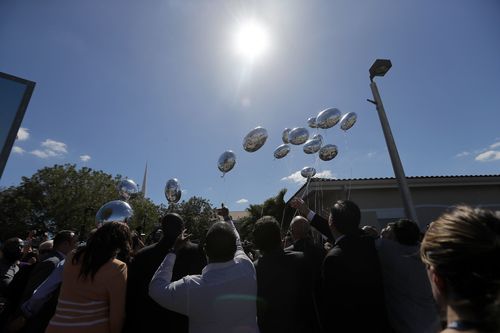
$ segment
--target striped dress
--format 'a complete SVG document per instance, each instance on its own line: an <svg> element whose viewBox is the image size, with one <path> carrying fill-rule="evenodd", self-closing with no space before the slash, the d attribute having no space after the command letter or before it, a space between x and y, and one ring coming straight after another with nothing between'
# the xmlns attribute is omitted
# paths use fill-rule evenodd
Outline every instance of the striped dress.
<svg viewBox="0 0 500 333"><path fill-rule="evenodd" d="M45 333L71 333L75 332L96 333L121 333L125 315L125 305L127 270L126 264L119 260L115 259L110 260L99 269L92 282L89 277L84 280L78 277L81 265L72 263L72 253L66 261L63 274L63 280L56 310L47 328Z"/></svg>

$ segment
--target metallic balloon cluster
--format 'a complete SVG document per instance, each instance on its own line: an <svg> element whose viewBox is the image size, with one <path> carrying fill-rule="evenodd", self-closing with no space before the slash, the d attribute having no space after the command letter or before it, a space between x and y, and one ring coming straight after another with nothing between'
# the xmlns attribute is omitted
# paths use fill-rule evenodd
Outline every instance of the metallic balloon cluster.
<svg viewBox="0 0 500 333"><path fill-rule="evenodd" d="M336 157L338 153L338 149L336 145L330 144L323 145L323 138L319 133L310 138L308 129L304 127L296 127L291 129L286 127L282 134L282 139L283 143L274 150L273 154L276 159L281 159L288 155L291 150L290 144L295 145L303 145L303 151L307 154L313 154L318 153L320 159L324 161L329 161ZM315 128L328 129L340 122L340 128L345 131L349 130L355 123L357 119L356 113L352 112L347 113L342 116L341 112L336 108L329 108L319 112L317 116L308 118L307 123L310 128ZM265 143L268 137L268 133L266 129L259 126L250 131L243 139L243 149L248 152L255 152L261 148ZM218 162L218 168L224 175L231 170L232 170L236 163L236 156L233 151L227 150L220 155ZM302 176L309 179L315 175L316 171L313 167L305 167L301 172Z"/></svg>

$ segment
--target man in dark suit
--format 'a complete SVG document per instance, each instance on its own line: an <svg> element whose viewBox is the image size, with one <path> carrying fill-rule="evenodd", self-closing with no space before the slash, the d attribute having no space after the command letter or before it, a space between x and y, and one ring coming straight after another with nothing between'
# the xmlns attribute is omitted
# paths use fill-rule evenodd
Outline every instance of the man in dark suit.
<svg viewBox="0 0 500 333"><path fill-rule="evenodd" d="M274 217L266 216L258 220L253 233L255 245L259 248L263 256L254 262L257 276L257 316L260 333L279 333L310 332L314 321L313 312L304 310L313 309L312 294L312 277L308 266L303 254L298 252L285 252L281 247L280 227Z"/></svg>
<svg viewBox="0 0 500 333"><path fill-rule="evenodd" d="M311 227L309 221L305 218L301 216L295 216L290 223L289 231L293 240L293 244L285 248L285 251L294 251L303 253L309 267L309 271L312 276L312 284L314 307L305 311L309 311L312 317L317 319L319 315L318 308L318 304L321 294L321 268L326 252L322 246L317 246L314 241L311 235ZM321 331L318 320L316 320L314 325L308 330L311 332L319 332Z"/></svg>
<svg viewBox="0 0 500 333"><path fill-rule="evenodd" d="M175 240L181 233L184 227L184 223L181 217L175 213L168 213L162 218L161 223L163 238L158 242L142 249L137 253L132 262L128 267L126 310L126 322L124 326L124 332L156 332L160 326L162 332L188 332L188 318L181 314L165 309L150 298L148 292L149 284L154 274L167 254L172 249ZM178 252L173 272L173 280L177 280L187 275L200 274L206 263L206 257L197 244L189 243Z"/></svg>
<svg viewBox="0 0 500 333"><path fill-rule="evenodd" d="M359 229L361 214L359 208L354 202L341 200L334 203L328 220L311 211L301 199L295 197L291 203L292 207L299 209L300 213L311 221L311 225L326 236L329 240L334 240L334 245L325 258L322 268L322 297L320 308L322 325L325 332L392 332L387 319L381 270L373 240L368 237L363 236Z"/></svg>
<svg viewBox="0 0 500 333"><path fill-rule="evenodd" d="M34 291L52 272L61 260L65 259L66 255L76 247L78 239L75 235L75 232L68 230L58 231L53 240L53 246L51 251L45 255L45 259L42 261L36 264L31 273L23 293L23 296L20 304L30 298Z"/></svg>

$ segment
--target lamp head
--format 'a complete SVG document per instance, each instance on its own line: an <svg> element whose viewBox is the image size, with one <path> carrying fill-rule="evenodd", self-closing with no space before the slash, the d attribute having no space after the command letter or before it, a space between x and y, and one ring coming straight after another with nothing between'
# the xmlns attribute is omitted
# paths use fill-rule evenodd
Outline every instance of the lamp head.
<svg viewBox="0 0 500 333"><path fill-rule="evenodd" d="M370 81L371 79L372 81L375 76L384 76L389 70L392 66L391 60L387 59L377 59L370 68L369 70L370 76Z"/></svg>

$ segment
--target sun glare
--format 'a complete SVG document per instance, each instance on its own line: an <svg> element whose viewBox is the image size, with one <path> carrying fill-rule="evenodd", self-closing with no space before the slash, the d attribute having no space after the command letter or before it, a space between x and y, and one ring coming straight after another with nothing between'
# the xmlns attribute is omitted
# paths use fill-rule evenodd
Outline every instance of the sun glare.
<svg viewBox="0 0 500 333"><path fill-rule="evenodd" d="M262 56L266 52L269 47L269 37L267 32L264 26L255 21L251 21L241 25L236 35L236 49L237 53L246 59L252 61Z"/></svg>

